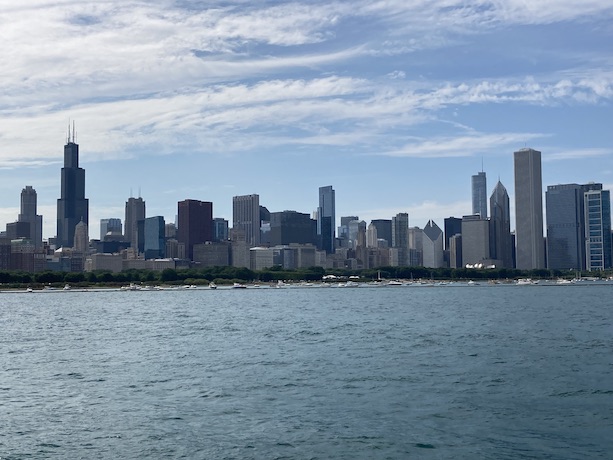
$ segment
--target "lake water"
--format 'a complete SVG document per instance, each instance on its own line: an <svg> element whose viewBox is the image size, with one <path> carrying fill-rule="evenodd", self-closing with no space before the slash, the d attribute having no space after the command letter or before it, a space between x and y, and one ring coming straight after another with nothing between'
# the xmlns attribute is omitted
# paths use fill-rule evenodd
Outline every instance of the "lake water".
<svg viewBox="0 0 613 460"><path fill-rule="evenodd" d="M574 459L611 458L613 446L613 284L561 286L469 286L359 288L243 289L143 291L0 293L0 459L82 458L323 459L444 459L467 458L512 459Z"/></svg>

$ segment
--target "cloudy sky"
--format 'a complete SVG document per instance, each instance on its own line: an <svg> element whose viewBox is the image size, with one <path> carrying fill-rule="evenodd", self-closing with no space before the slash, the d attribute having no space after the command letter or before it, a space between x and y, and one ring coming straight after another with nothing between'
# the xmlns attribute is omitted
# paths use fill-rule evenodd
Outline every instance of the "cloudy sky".
<svg viewBox="0 0 613 460"><path fill-rule="evenodd" d="M123 217L126 198L141 195L146 202L148 216L162 215L174 222L178 201L189 198L213 202L215 216L230 219L233 195L257 193L270 211L293 210L310 213L317 207L319 186L332 185L336 191L337 217L354 214L367 221L408 211L411 226L423 227L430 218L442 226L443 218L471 213L471 176L484 168L490 192L499 178L513 199L513 151L528 146L543 152L543 184L601 182L613 188L613 3L609 0L371 0L290 2L266 0L154 1L0 0L0 228L18 218L20 191L28 184L36 189L46 237L54 236L63 149L69 123L75 122L81 165L86 171L86 195L90 201L90 238L99 237L99 218Z"/></svg>

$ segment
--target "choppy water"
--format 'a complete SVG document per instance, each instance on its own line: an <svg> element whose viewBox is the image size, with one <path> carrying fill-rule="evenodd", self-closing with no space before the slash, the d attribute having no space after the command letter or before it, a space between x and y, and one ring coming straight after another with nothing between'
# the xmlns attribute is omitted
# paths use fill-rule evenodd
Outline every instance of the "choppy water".
<svg viewBox="0 0 613 460"><path fill-rule="evenodd" d="M554 459L611 458L613 439L613 286L544 286L446 287L431 288L285 289L207 290L147 292L65 292L0 295L0 459L76 458L347 459L549 458Z"/></svg>

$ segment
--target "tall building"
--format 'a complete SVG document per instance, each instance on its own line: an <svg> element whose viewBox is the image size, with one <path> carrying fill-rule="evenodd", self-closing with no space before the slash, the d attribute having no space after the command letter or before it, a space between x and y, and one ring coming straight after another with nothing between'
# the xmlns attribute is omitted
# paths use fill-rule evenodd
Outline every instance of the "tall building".
<svg viewBox="0 0 613 460"><path fill-rule="evenodd" d="M545 268L545 257L543 231L542 182L541 171L541 152L530 148L524 148L514 152L515 197L516 227L516 268L523 270L538 269Z"/></svg>
<svg viewBox="0 0 613 460"><path fill-rule="evenodd" d="M435 268L439 268L444 266L443 239L443 233L436 223L431 220L426 224L423 230L422 255L424 267Z"/></svg>
<svg viewBox="0 0 613 460"><path fill-rule="evenodd" d="M81 221L76 225L75 230L73 248L74 250L83 254L87 253L89 245L88 228L87 224L83 221Z"/></svg>
<svg viewBox="0 0 613 460"><path fill-rule="evenodd" d="M114 235L123 235L123 228L121 219L117 218L110 218L106 219L100 219L100 240L102 241L109 232Z"/></svg>
<svg viewBox="0 0 613 460"><path fill-rule="evenodd" d="M510 200L506 189L499 180L490 197L490 258L496 260L500 268L513 268L512 249L512 243L510 225Z"/></svg>
<svg viewBox="0 0 613 460"><path fill-rule="evenodd" d="M479 214L463 216L462 221L461 241L462 261L463 266L487 263L490 258L490 221L486 218L482 218Z"/></svg>
<svg viewBox="0 0 613 460"><path fill-rule="evenodd" d="M450 250L450 239L455 235L461 234L462 224L462 218L449 217L444 219L444 229L445 243L444 247L445 251Z"/></svg>
<svg viewBox="0 0 613 460"><path fill-rule="evenodd" d="M33 242L34 246L38 249L42 247L42 215L37 215L37 194L35 190L32 186L26 186L21 193L21 202L20 213L18 217L18 222L28 222L30 225L29 239Z"/></svg>
<svg viewBox="0 0 613 460"><path fill-rule="evenodd" d="M253 194L251 195L233 196L233 229L244 231L247 244L250 246L258 246L260 243L260 225L261 223L260 214L259 195Z"/></svg>
<svg viewBox="0 0 613 460"><path fill-rule="evenodd" d="M225 242L229 239L229 221L223 218L214 218L213 221L214 229L213 233L214 241L218 241Z"/></svg>
<svg viewBox="0 0 613 460"><path fill-rule="evenodd" d="M136 198L130 197L125 205L124 236L125 241L130 243L130 247L137 248L139 244L138 235L138 221L144 221L146 214L146 210L145 201L140 197Z"/></svg>
<svg viewBox="0 0 613 460"><path fill-rule="evenodd" d="M193 248L195 244L205 243L213 240L213 204L210 202L205 202L197 200L188 199L178 203L178 242L185 244L185 254L188 259L193 260Z"/></svg>
<svg viewBox="0 0 613 460"><path fill-rule="evenodd" d="M57 201L57 245L63 247L72 247L74 242L74 236L76 225L82 221L87 225L89 214L88 201L85 197L85 170L79 167L79 147L76 143L76 134L73 126L72 134L68 129L67 143L64 147L64 166L61 170L61 196Z"/></svg>
<svg viewBox="0 0 613 460"><path fill-rule="evenodd" d="M586 234L584 204L584 193L591 190L602 190L602 184L588 184L584 185L574 184L560 184L547 187L546 195L547 247L547 267L551 269L572 270L584 270L586 266Z"/></svg>
<svg viewBox="0 0 613 460"><path fill-rule="evenodd" d="M589 190L584 193L585 220L586 240L586 269L590 271L610 269L612 266L612 246L611 223L611 212L610 191L606 190Z"/></svg>
<svg viewBox="0 0 613 460"><path fill-rule="evenodd" d="M165 236L165 222L164 217L160 216L144 218L144 245L143 250L145 259L151 259L164 258L165 256L166 241Z"/></svg>
<svg viewBox="0 0 613 460"><path fill-rule="evenodd" d="M270 212L270 245L288 245L293 243L300 244L314 244L316 241L316 221L310 218L309 214L301 213L294 211Z"/></svg>
<svg viewBox="0 0 613 460"><path fill-rule="evenodd" d="M371 221L371 224L376 228L377 234L377 239L386 239L388 246L392 246L392 221L388 219L376 219Z"/></svg>
<svg viewBox="0 0 613 460"><path fill-rule="evenodd" d="M408 248L409 246L408 229L409 231L409 218L408 213L399 213L392 218L392 247L404 248Z"/></svg>
<svg viewBox="0 0 613 460"><path fill-rule="evenodd" d="M472 176L472 214L474 215L479 214L483 219L487 218L487 185L485 172L482 171Z"/></svg>
<svg viewBox="0 0 613 460"><path fill-rule="evenodd" d="M317 211L317 226L318 248L327 252L325 253L333 253L335 249L335 192L332 186L319 187L319 205Z"/></svg>

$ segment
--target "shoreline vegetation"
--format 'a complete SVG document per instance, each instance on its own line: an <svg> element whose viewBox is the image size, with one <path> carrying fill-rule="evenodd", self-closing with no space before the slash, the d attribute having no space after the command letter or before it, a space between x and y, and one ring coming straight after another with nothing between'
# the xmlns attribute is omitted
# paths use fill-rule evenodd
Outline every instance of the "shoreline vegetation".
<svg viewBox="0 0 613 460"><path fill-rule="evenodd" d="M410 280L435 282L472 281L511 283L521 279L543 280L610 279L613 274L613 269L602 272L582 272L575 270L550 270L546 269L532 270L500 269L462 269L414 267L381 267L373 269L326 269L319 267L291 270L275 267L259 271L254 271L246 268L225 266L190 269L166 269L162 271L140 270L132 270L115 273L106 271L86 272L60 272L48 271L36 273L17 271L0 271L0 290L5 290L29 288L36 289L61 289L68 285L73 288L118 288L127 284L152 284L170 286L208 286L210 282L220 286L232 285L238 283L319 282L323 283L350 280L358 282L371 282L391 280Z"/></svg>

